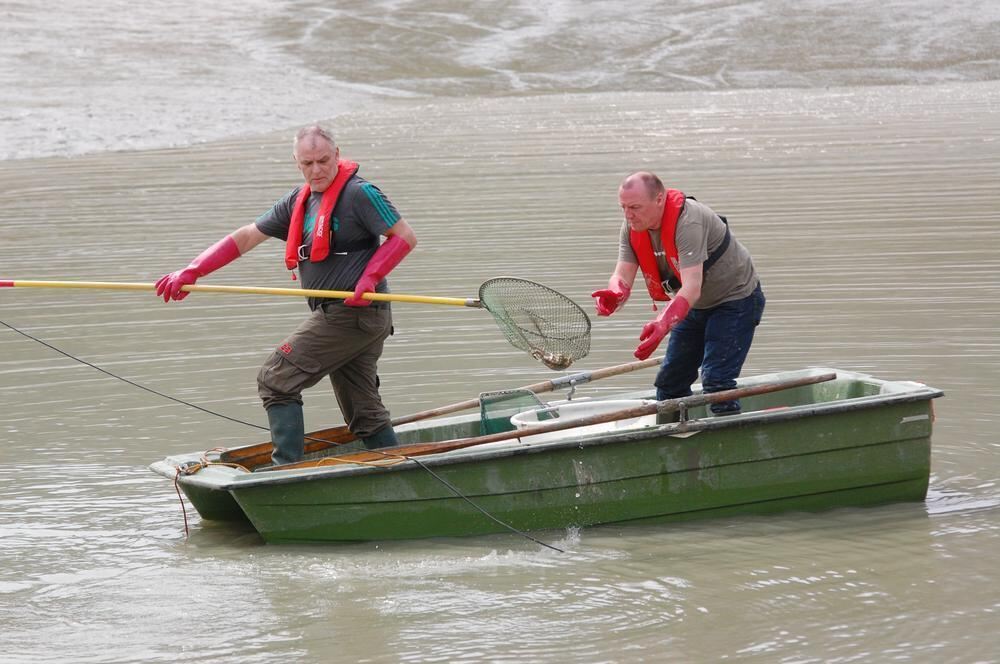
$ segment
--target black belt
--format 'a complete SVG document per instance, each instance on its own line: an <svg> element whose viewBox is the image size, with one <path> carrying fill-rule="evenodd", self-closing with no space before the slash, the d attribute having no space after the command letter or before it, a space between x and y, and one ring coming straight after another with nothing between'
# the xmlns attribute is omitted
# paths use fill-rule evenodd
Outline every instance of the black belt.
<svg viewBox="0 0 1000 664"><path fill-rule="evenodd" d="M318 307L326 311L333 307L347 307L343 300L326 300L319 303ZM390 302L386 301L372 301L370 307L377 309L388 309L390 306ZM350 307L353 308L363 308L361 307Z"/></svg>

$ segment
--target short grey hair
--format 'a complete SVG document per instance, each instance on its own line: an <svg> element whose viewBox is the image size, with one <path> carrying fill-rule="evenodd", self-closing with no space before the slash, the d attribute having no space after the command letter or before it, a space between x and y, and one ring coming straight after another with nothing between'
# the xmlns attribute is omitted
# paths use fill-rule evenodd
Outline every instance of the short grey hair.
<svg viewBox="0 0 1000 664"><path fill-rule="evenodd" d="M319 124L302 127L296 134L293 143L293 153L296 152L298 144L304 139L308 137L317 137L323 139L330 145L331 149L336 149L337 145L331 133Z"/></svg>

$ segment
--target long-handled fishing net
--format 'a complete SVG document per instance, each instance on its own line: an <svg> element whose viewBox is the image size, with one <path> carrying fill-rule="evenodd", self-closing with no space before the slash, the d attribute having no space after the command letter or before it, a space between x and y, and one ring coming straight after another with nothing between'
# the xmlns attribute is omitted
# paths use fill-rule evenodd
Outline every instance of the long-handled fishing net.
<svg viewBox="0 0 1000 664"><path fill-rule="evenodd" d="M563 294L536 282L512 277L497 277L484 282L479 288L479 301L493 316L500 329L511 344L529 354L553 370L563 370L589 353L591 338L591 321L585 312L573 301Z"/></svg>
<svg viewBox="0 0 1000 664"><path fill-rule="evenodd" d="M468 299L387 293L366 293L363 298L375 301L392 301L472 307L488 310L509 342L554 370L562 370L589 354L591 323L586 313L568 297L539 283L514 277L496 277L485 282L480 286L478 299ZM352 297L354 293L345 291L210 285L187 285L182 290L190 292L237 293L340 299ZM126 290L155 290L154 284L141 283L0 280L0 287L19 287Z"/></svg>

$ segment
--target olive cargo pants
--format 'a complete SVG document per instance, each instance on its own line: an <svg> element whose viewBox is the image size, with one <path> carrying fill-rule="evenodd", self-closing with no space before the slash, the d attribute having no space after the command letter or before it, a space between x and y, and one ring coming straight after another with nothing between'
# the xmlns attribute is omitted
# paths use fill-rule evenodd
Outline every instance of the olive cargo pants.
<svg viewBox="0 0 1000 664"><path fill-rule="evenodd" d="M266 409L273 405L294 402L302 404L302 391L317 384L325 376L329 376L341 411L349 428L359 438L370 436L390 423L390 416L382 401L378 390L377 363L392 327L391 311L387 303L377 303L369 307L349 307L338 301L325 303L312 312L269 356L258 373L258 392Z"/></svg>

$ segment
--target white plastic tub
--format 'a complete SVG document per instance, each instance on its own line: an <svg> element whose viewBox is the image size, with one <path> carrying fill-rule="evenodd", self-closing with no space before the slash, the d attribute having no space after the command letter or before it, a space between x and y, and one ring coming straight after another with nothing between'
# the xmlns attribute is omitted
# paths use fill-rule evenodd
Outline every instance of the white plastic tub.
<svg viewBox="0 0 1000 664"><path fill-rule="evenodd" d="M616 400L573 402L543 409L522 412L511 417L511 423L518 429L557 423L565 423L575 420L656 403L652 400ZM574 438L604 433L614 433L626 430L656 425L656 413L648 415L618 420L528 436L520 439L524 443L533 443L542 442L570 437ZM546 413L558 413L558 418L545 418ZM539 419L540 413L543 419Z"/></svg>

